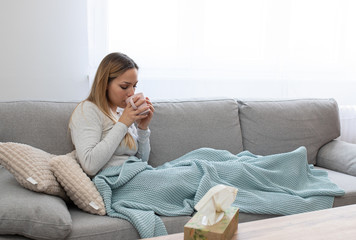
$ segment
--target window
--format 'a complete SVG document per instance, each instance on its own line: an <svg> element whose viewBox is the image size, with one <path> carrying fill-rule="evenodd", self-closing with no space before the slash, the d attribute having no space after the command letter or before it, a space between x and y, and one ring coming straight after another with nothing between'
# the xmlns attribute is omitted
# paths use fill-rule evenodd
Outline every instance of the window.
<svg viewBox="0 0 356 240"><path fill-rule="evenodd" d="M139 89L152 98L226 97L245 98L289 98L310 97L335 98L340 104L356 104L356 99L353 89L356 78L356 1L348 0L226 0L217 1L209 0L135 0L129 1L107 0L105 19L106 38L104 42L106 47L106 54L115 51L124 52L135 60L140 67L139 80Z"/></svg>

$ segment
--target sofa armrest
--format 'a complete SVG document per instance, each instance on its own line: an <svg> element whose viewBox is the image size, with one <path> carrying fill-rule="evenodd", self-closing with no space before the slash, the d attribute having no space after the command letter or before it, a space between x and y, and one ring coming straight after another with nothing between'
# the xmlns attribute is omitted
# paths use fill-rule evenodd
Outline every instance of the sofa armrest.
<svg viewBox="0 0 356 240"><path fill-rule="evenodd" d="M356 144L348 143L343 141L337 140L333 140L322 147L319 151L317 157L317 166L344 173L351 175L356 176Z"/></svg>

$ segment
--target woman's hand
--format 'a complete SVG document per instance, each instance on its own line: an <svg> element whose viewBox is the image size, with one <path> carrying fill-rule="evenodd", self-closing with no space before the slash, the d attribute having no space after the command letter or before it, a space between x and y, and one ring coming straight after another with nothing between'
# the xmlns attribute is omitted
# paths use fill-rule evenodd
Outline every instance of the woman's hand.
<svg viewBox="0 0 356 240"><path fill-rule="evenodd" d="M134 109L130 103L128 103L118 121L123 123L128 127L129 127L136 121L140 121L143 119L148 117L148 115L141 115L139 114L151 108L150 107L149 104L146 108ZM138 106L139 106L145 102L146 101L147 103L147 100L143 99L139 99L139 97L135 97L134 101L133 99L135 105Z"/></svg>
<svg viewBox="0 0 356 240"><path fill-rule="evenodd" d="M123 123L128 127L129 127L136 121L140 129L145 130L147 129L150 122L153 116L154 108L152 104L149 99L150 98L143 99L139 99L139 97L134 98L134 103L137 107L138 106L142 105L145 101L147 104L146 108L133 109L132 105L128 103L118 121ZM148 110L148 114L140 115L144 112Z"/></svg>
<svg viewBox="0 0 356 240"><path fill-rule="evenodd" d="M148 126L153 116L154 112L154 108L152 104L149 99L149 98L146 97L145 102L146 100L147 106L144 111L148 109L149 110L147 115L143 115L147 117L137 120L138 126L139 128L143 130L147 130L148 128Z"/></svg>

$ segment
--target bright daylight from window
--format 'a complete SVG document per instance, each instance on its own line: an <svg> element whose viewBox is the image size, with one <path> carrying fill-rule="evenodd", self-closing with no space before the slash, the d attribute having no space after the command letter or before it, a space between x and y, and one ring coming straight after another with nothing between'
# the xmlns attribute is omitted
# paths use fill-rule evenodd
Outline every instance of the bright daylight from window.
<svg viewBox="0 0 356 240"><path fill-rule="evenodd" d="M140 67L140 87L153 98L218 97L256 98L325 97L334 97L341 103L348 104L354 100L354 92L349 89L356 81L356 45L355 16L356 1L312 0L238 1L230 0L216 1L208 0L190 1L172 0L168 1L162 0L146 1L142 0L126 1L110 0L108 7L108 38L109 52L118 51L126 53L136 60Z"/></svg>

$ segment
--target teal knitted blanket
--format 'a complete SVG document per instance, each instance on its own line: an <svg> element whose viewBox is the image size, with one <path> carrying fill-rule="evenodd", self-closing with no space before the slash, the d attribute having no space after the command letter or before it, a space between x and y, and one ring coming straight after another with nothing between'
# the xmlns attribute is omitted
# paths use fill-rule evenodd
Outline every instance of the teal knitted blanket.
<svg viewBox="0 0 356 240"><path fill-rule="evenodd" d="M294 151L286 153L264 156L258 156L246 151L234 155L227 151L203 148L190 152L177 159L155 168L134 157L130 157L123 165L116 167L110 167L100 172L93 181L103 198L108 215L128 220L138 231L142 238L152 237L167 234L165 226L159 216L170 216L189 215L193 213L195 204L199 201L210 188L218 184L233 186L239 189L234 205L240 207L240 212L262 214L270 214L287 215L323 209L332 207L334 197L343 195L344 191L329 180L326 171L315 169L307 163L307 155L305 147L300 147Z"/></svg>

